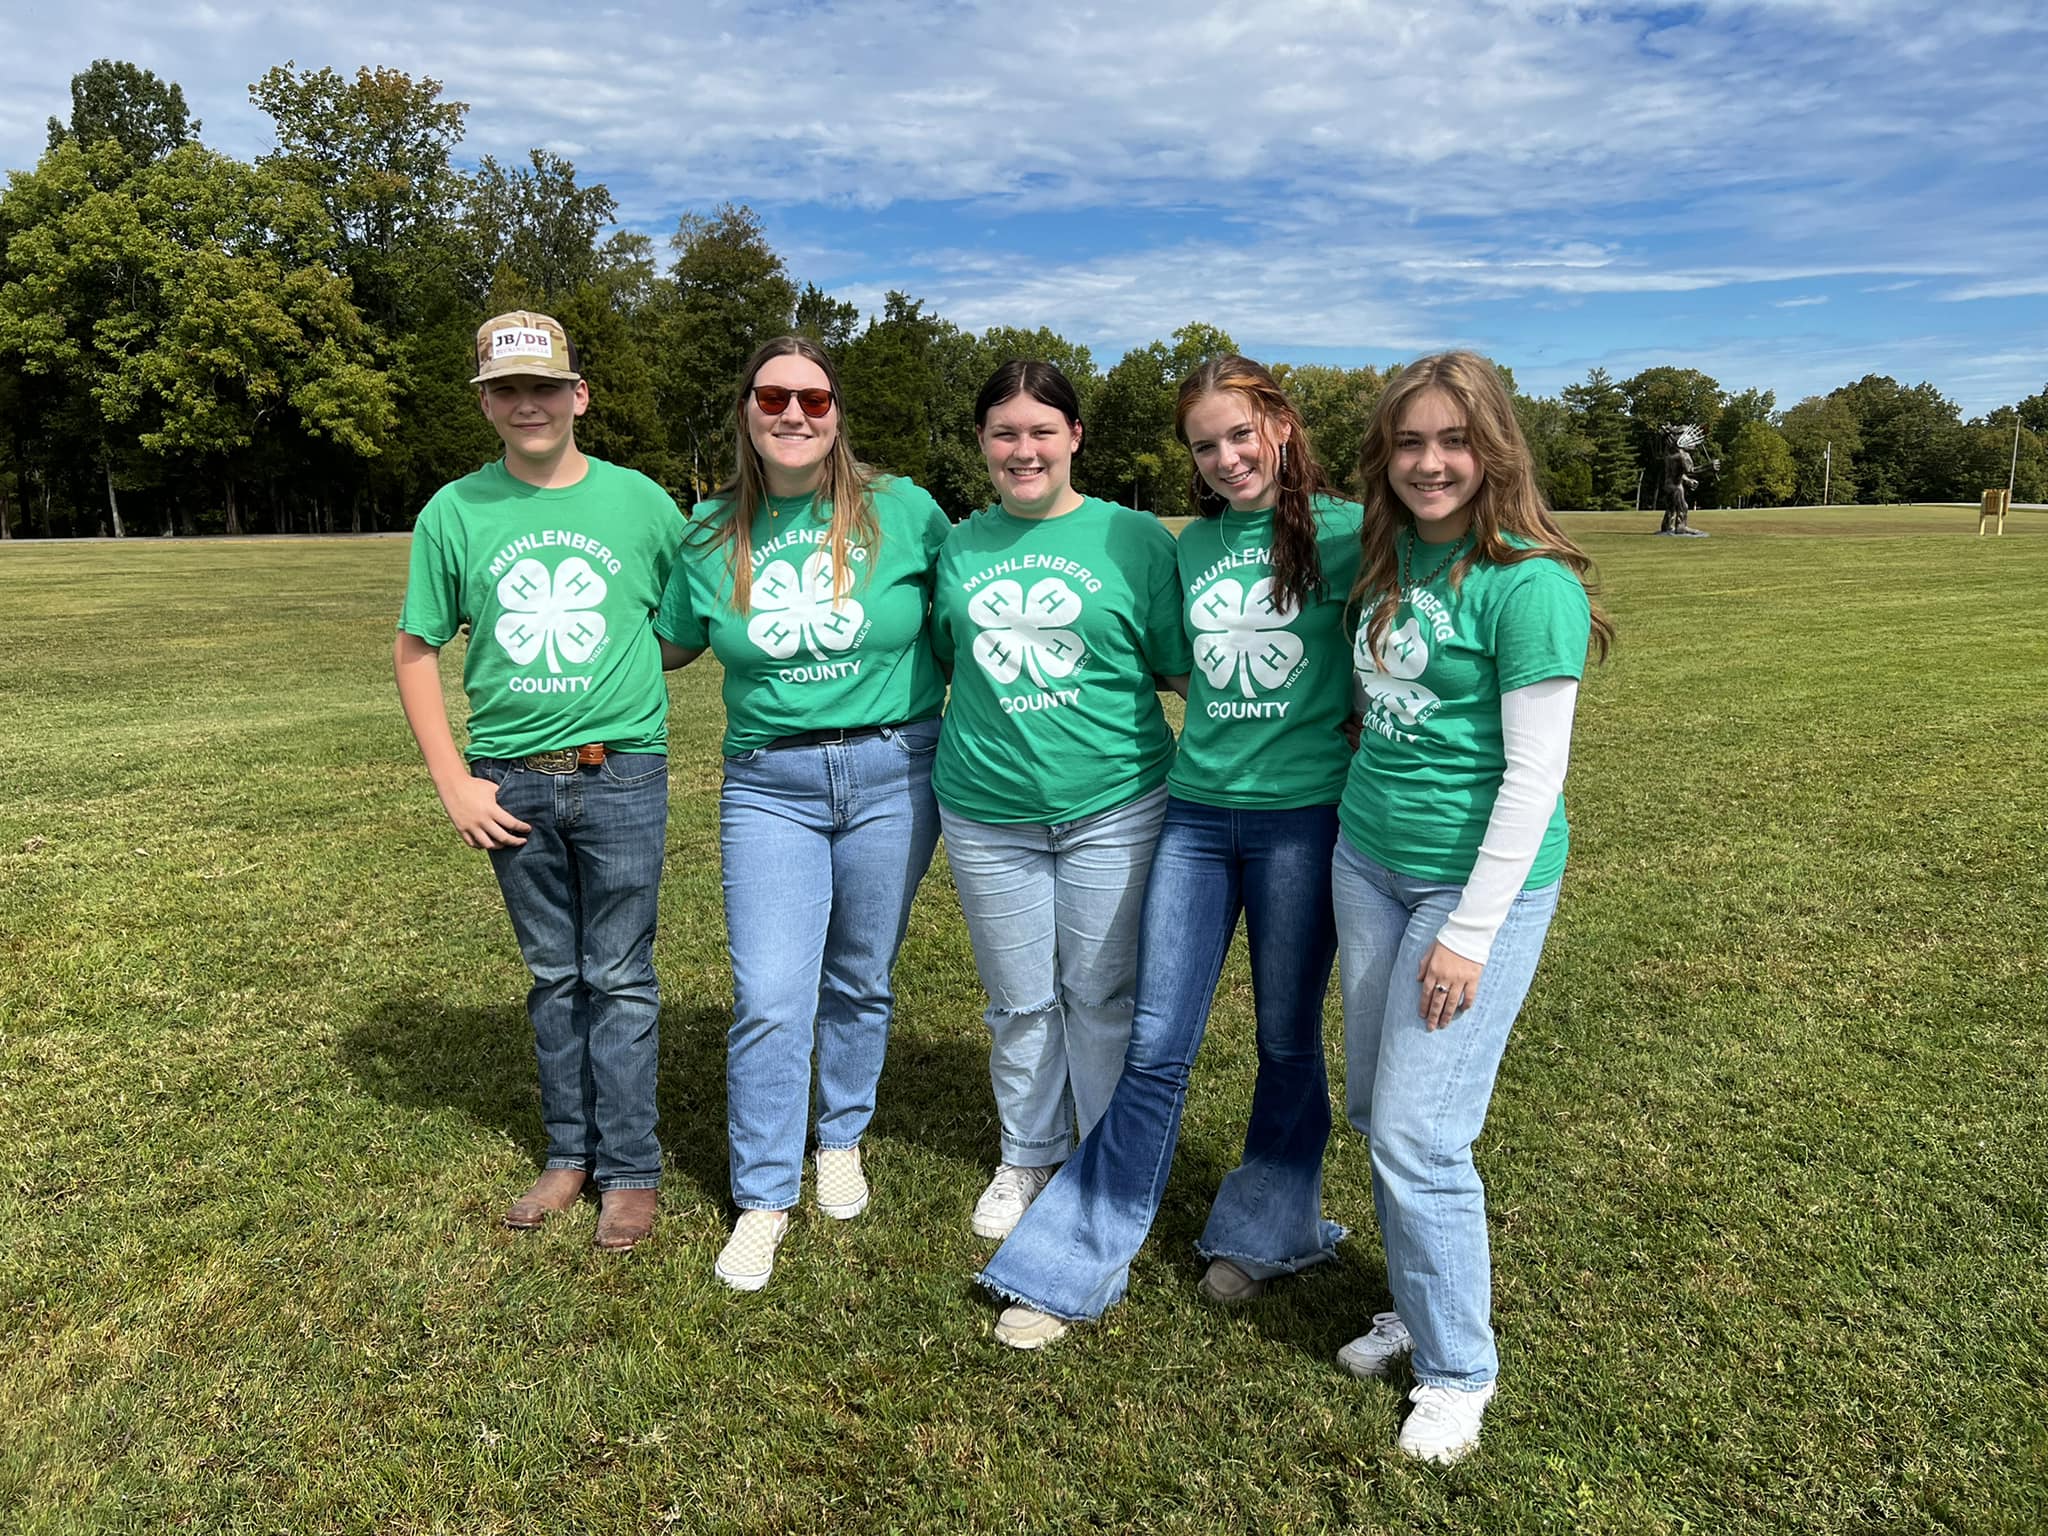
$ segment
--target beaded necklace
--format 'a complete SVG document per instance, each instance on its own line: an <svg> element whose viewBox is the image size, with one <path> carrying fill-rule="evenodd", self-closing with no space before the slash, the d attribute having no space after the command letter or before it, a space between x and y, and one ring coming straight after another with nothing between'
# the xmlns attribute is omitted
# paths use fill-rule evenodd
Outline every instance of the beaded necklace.
<svg viewBox="0 0 2048 1536"><path fill-rule="evenodd" d="M1433 569L1417 583L1411 579L1411 560L1413 551L1418 539L1414 531L1409 529L1407 541L1402 545L1400 562L1401 588L1404 593L1415 585L1426 587L1434 582L1463 550L1469 534L1460 536Z"/></svg>

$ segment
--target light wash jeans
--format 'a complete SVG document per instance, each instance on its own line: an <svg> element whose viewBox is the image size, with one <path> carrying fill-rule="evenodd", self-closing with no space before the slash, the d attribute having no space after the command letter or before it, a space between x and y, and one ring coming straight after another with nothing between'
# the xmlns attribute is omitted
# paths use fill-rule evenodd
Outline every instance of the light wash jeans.
<svg viewBox="0 0 2048 1536"><path fill-rule="evenodd" d="M1001 1127L1000 1157L1004 1163L1037 1167L1061 1163L1101 1117L1120 1074L1131 1032L1139 923L1145 886L1168 796L1163 786L1120 806L1062 824L991 824L966 819L940 806L948 855L980 978L991 999L985 1016L992 1038L989 1069Z"/></svg>
<svg viewBox="0 0 2048 1536"><path fill-rule="evenodd" d="M1271 812L1218 808L1174 798L1168 804L1146 890L1132 1034L1120 1078L1101 1121L1044 1189L978 1279L1001 1296L1069 1320L1097 1317L1126 1294L1130 1263L1149 1231L1165 1192L1190 1076L1240 910L1245 916L1255 999L1259 1067L1241 1163L1222 1182L1196 1250L1206 1258L1226 1257L1257 1279L1292 1272L1330 1257L1345 1231L1321 1216L1321 1169L1332 1117L1321 1030L1324 999L1336 946L1328 872L1337 823L1334 805Z"/></svg>
<svg viewBox="0 0 2048 1536"><path fill-rule="evenodd" d="M472 760L471 773L496 785L499 805L531 827L522 846L490 849L491 860L532 982L527 1005L536 1045L543 1120L548 1142L545 1167L590 1170L601 1190L658 1188L663 1160L656 1133L659 994L652 959L668 804L667 758L655 753L611 753L603 762L562 776L534 771L503 759Z"/></svg>
<svg viewBox="0 0 2048 1536"><path fill-rule="evenodd" d="M1420 1016L1418 970L1462 892L1462 885L1427 881L1387 870L1339 836L1332 864L1332 889L1339 936L1339 968L1345 1015L1348 1119L1369 1140L1374 1202L1396 1309L1414 1337L1413 1373L1417 1383L1473 1391L1494 1380L1499 1367L1492 1328L1490 1258L1483 1190L1470 1150L1482 1129L1509 1032L1531 983L1559 894L1559 883L1519 893L1497 934L1472 1005L1441 1030L1428 1031Z"/></svg>
<svg viewBox="0 0 2048 1536"><path fill-rule="evenodd" d="M723 887L735 992L734 1020L728 1035L728 1133L732 1195L740 1210L784 1211L798 1202L815 1052L817 1145L824 1148L855 1147L871 1121L893 1011L892 968L904 937L913 897L933 854L939 827L929 781L941 723L933 718L846 743L752 750L726 759L719 805Z"/></svg>

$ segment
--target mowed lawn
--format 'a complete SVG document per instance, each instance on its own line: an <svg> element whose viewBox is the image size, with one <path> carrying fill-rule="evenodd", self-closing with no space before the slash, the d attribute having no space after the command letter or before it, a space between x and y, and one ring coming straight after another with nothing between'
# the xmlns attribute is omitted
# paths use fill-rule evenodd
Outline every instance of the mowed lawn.
<svg viewBox="0 0 2048 1536"><path fill-rule="evenodd" d="M1652 539L1653 514L1569 518L1596 556L1621 645L1584 691L1570 789L1575 857L1542 969L1507 1056L1481 1156L1493 1213L1502 1383L1480 1455L1451 1472L1410 1464L1391 1449L1405 1385L1352 1382L1331 1357L1387 1300L1361 1140L1340 1127L1327 1163L1328 1210L1354 1230L1339 1260L1234 1313L1199 1303L1191 1242L1241 1136L1252 1077L1251 1002L1240 950L1218 1000L1164 1211L1123 1306L1040 1355L997 1346L966 1213L996 1154L980 996L943 859L924 886L899 974L900 1012L867 1154L876 1202L851 1224L800 1211L769 1289L740 1297L710 1274L727 1225L722 1032L731 1000L716 868L717 672L708 662L673 676L673 797L661 938L664 1227L630 1259L594 1255L589 1207L526 1237L496 1219L533 1170L540 1134L522 971L489 869L447 827L402 724L388 675L405 540L0 545L8 649L0 666L0 1096L0 1531L275 1532L852 1531L2037 1532L2048 1528L2048 833L2048 514L2017 513L1997 540L1960 508L1697 514L1711 540Z"/></svg>

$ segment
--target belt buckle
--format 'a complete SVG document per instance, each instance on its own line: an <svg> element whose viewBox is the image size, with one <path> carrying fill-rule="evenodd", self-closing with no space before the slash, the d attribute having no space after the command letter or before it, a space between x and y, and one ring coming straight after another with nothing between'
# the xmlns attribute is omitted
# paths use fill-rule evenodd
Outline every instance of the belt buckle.
<svg viewBox="0 0 2048 1536"><path fill-rule="evenodd" d="M568 775L577 772L579 749L572 747L530 755L524 759L524 766L532 770L553 775Z"/></svg>

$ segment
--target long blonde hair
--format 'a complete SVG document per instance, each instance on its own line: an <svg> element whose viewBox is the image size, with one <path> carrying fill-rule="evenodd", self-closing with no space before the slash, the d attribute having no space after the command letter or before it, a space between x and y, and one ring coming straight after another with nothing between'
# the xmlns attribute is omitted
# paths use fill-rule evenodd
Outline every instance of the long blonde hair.
<svg viewBox="0 0 2048 1536"><path fill-rule="evenodd" d="M776 357L795 355L810 361L824 373L839 413L838 430L813 499L825 501L831 509L826 541L833 569L835 599L850 589L849 551L856 546L872 557L881 537L872 504L873 471L856 460L850 448L838 375L829 357L814 341L802 336L783 336L761 345L742 367L734 402L736 465L734 474L716 493L722 515L703 534L724 544L733 585L732 606L741 616L750 612L752 583L751 528L769 495L765 468L749 430L753 383L761 368Z"/></svg>
<svg viewBox="0 0 2048 1536"><path fill-rule="evenodd" d="M1393 491L1389 476L1395 436L1411 404L1423 393L1435 389L1449 398L1464 418L1466 437L1483 476L1470 504L1473 547L1460 556L1449 574L1455 586L1478 561L1504 565L1541 557L1553 558L1574 572L1587 590L1591 607L1591 642L1603 661L1614 637L1614 625L1593 599L1592 563L1556 522L1537 485L1531 455L1498 369L1488 360L1470 351L1453 351L1422 358L1406 367L1383 391L1361 445L1358 480L1363 489L1360 573L1351 595L1354 604L1372 604L1367 630L1369 654L1376 655L1400 601L1399 534L1414 525L1413 516Z"/></svg>

